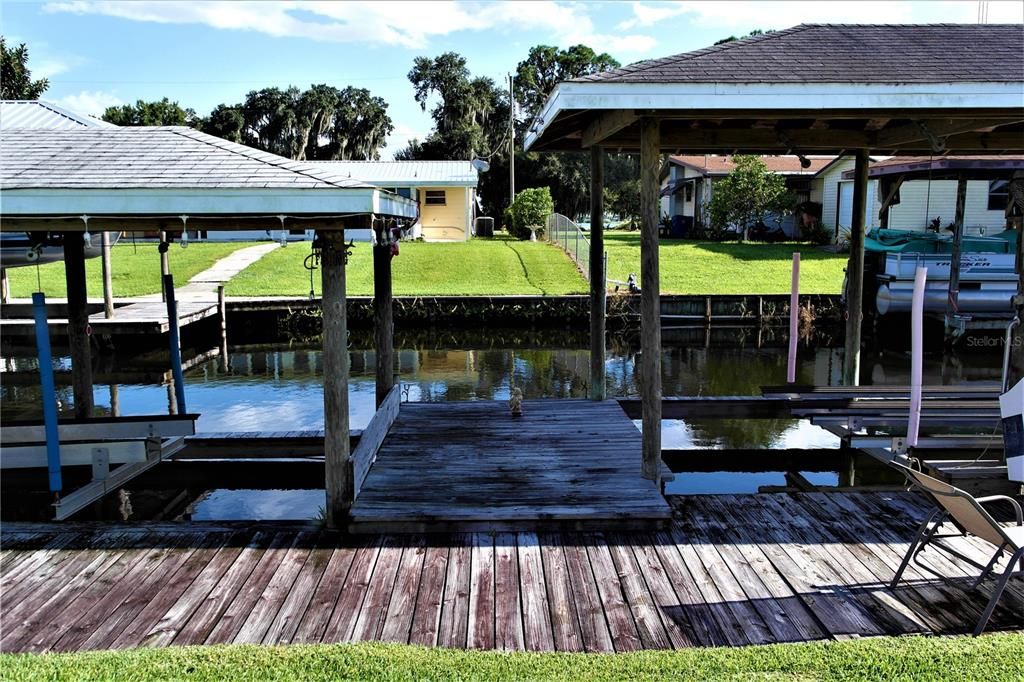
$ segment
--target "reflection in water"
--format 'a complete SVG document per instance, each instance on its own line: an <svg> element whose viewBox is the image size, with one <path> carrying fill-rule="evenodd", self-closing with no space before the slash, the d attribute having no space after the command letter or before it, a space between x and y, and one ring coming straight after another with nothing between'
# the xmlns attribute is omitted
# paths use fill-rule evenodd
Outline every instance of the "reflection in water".
<svg viewBox="0 0 1024 682"><path fill-rule="evenodd" d="M463 345L454 331L405 333L397 337L396 370L412 401L507 400L511 382L529 398L584 398L588 395L589 361L586 334L549 331L542 336L500 329L489 335L476 331L468 334ZM277 431L322 429L323 419L321 353L315 345L299 346L282 343L234 348L226 372L217 358L200 364L186 373L188 411L200 414L199 432ZM663 395L758 395L763 385L785 383L785 348L750 345L750 330L737 330L733 347L726 346L719 329L711 347L694 345L694 341L707 342L710 336L667 338L663 355ZM665 423L665 448L835 447L835 439L804 421L789 419L698 419ZM96 377L95 402L101 412L135 415L167 413L174 391L166 383L161 353L148 351L137 356L119 353L115 367L101 367ZM11 357L5 359L0 398L6 419L37 418L41 412L35 358ZM998 378L1001 356L974 352L966 356L932 354L925 359L925 383L961 383ZM357 334L350 355L350 403L352 428L364 428L374 411L374 350ZM639 350L635 339L612 338L606 367L609 397L636 397ZM835 348L804 348L799 357L797 381L804 384L835 385L841 380L842 350ZM907 383L910 364L905 353L866 353L863 361L865 383ZM67 358L57 359L59 397L65 410L72 402ZM503 343L499 346L488 345L487 338Z"/></svg>
<svg viewBox="0 0 1024 682"><path fill-rule="evenodd" d="M396 371L411 401L507 400L511 384L522 389L527 398L583 398L588 395L589 361L586 332L516 330L401 332L396 338ZM200 363L186 373L188 411L200 414L198 431L221 432L318 430L323 428L322 361L318 345L282 342L233 348L226 368L218 358ZM763 385L784 384L786 371L785 337L772 330L698 330L666 330L663 355L663 389L666 396L759 395ZM666 449L836 448L837 438L801 419L694 419L665 421L662 442ZM173 401L165 350L121 351L115 356L99 356L95 369L95 402L100 413L128 415L166 414ZM323 490L287 491L212 490L191 506L193 519L309 519L323 503ZM7 353L0 366L0 405L5 420L41 418L38 370L31 350ZM999 353L971 347L965 355L929 353L924 362L925 383L958 384L999 379L1001 360ZM687 472L668 485L668 493L753 492L762 486L786 485L783 471L741 472ZM374 352L369 334L355 332L351 348L350 410L352 428L364 428L374 411ZM636 338L612 337L608 342L607 377L609 398L638 396L639 343ZM841 380L842 349L825 346L801 348L796 379L802 384L837 385ZM904 352L866 352L862 360L864 384L906 384L909 380L909 359ZM62 356L54 362L62 410L69 415L72 402L69 360ZM813 484L835 485L839 479L835 473L804 473ZM764 468L779 468L778 460Z"/></svg>

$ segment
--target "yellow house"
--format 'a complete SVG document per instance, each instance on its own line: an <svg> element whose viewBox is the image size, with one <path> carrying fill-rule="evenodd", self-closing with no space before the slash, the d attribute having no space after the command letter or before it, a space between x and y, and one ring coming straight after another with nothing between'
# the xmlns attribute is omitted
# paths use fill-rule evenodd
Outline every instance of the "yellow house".
<svg viewBox="0 0 1024 682"><path fill-rule="evenodd" d="M323 161L314 163L319 167L326 167L342 176L362 181L418 201L419 213L412 235L428 241L464 241L474 234L477 209L476 189L478 184L478 172L469 161Z"/></svg>

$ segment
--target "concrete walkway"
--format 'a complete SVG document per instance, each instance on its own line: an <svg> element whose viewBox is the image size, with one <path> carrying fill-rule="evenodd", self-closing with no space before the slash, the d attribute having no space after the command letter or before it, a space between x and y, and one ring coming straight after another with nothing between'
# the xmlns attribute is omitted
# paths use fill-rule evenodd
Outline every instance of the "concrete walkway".
<svg viewBox="0 0 1024 682"><path fill-rule="evenodd" d="M280 247L280 242L271 242L243 248L217 261L209 268L192 277L186 285L174 287L177 300L201 301L216 300L218 286L226 283L247 267L260 260L263 256ZM132 298L138 301L147 301L160 300L160 293Z"/></svg>
<svg viewBox="0 0 1024 682"><path fill-rule="evenodd" d="M270 242L244 248L234 252L224 258L217 261L209 268L192 277L186 285L177 290L178 296L182 298L204 298L213 293L214 299L219 285L224 284L240 273L244 269L258 261L267 254L281 246L279 242Z"/></svg>

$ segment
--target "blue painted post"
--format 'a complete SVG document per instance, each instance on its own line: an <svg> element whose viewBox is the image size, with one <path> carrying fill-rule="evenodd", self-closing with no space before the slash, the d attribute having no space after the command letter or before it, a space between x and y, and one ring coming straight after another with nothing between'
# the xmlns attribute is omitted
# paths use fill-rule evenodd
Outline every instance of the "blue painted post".
<svg viewBox="0 0 1024 682"><path fill-rule="evenodd" d="M59 436L58 427L57 400L53 370L51 349L45 299L45 293L35 292L32 297L33 301L38 358L41 383L49 481L49 490L54 493L59 493L62 489Z"/></svg>
<svg viewBox="0 0 1024 682"><path fill-rule="evenodd" d="M181 355L179 327L176 302L172 274L164 274L163 279L164 288L169 324L169 336L171 367L174 381L175 395L178 415L186 415L186 406Z"/></svg>

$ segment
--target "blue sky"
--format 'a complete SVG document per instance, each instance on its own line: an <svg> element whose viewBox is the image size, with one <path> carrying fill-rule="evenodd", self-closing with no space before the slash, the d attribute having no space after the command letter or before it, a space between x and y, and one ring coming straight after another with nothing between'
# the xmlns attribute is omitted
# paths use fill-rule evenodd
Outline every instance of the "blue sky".
<svg viewBox="0 0 1024 682"><path fill-rule="evenodd" d="M49 77L51 86L45 98L94 116L110 105L168 97L204 115L217 104L240 102L252 88L320 83L364 87L385 99L396 128L384 156L404 145L409 137L423 137L431 129L430 119L413 99L413 89L406 76L416 56L455 51L466 57L472 73L502 80L536 43L564 47L581 42L609 53L624 63L702 48L727 35L741 35L753 29L779 29L806 22L861 23L978 22L980 4L986 8L989 23L1024 21L1024 4L1017 0L925 2L766 2L475 2L215 2L62 0L50 2L2 2L3 33L10 42L27 42L33 75Z"/></svg>

